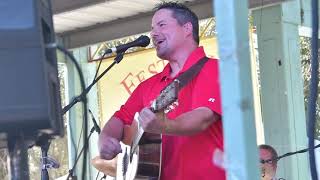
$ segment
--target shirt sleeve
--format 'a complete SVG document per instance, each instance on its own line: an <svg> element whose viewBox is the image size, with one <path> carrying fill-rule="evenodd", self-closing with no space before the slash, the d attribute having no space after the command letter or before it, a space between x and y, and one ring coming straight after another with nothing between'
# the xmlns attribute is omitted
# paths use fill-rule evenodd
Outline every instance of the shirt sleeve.
<svg viewBox="0 0 320 180"><path fill-rule="evenodd" d="M192 98L192 106L194 109L200 107L207 107L209 108L213 111L221 115L222 115L221 104L220 86L219 79L219 75L218 60L214 59L210 59L205 65L202 69L197 77L196 83L194 89Z"/></svg>
<svg viewBox="0 0 320 180"><path fill-rule="evenodd" d="M141 83L133 92L127 100L125 104L121 106L119 110L115 112L113 116L118 118L123 121L124 124L129 125L131 124L134 118L135 113L140 111L143 107L143 102L142 97L143 99L142 92L142 87L143 83Z"/></svg>

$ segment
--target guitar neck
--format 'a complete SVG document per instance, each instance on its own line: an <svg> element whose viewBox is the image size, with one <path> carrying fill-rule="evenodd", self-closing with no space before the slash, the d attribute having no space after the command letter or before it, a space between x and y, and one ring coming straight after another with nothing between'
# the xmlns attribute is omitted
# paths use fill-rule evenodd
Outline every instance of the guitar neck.
<svg viewBox="0 0 320 180"><path fill-rule="evenodd" d="M134 118L137 123L137 128L138 126L137 132L133 139L131 147L132 147L132 152L134 152L138 146L139 145L139 141L140 141L143 135L144 131L138 119L139 115L139 113L136 113Z"/></svg>
<svg viewBox="0 0 320 180"><path fill-rule="evenodd" d="M135 152L136 148L137 148L142 137L144 133L144 131L141 125L140 126L139 118L139 114L137 111L134 117L135 122L136 120L138 127L137 125L138 129L137 132L133 139L131 146L132 147L131 152ZM153 113L159 112L159 110L162 110L157 106L157 102L156 100L152 102L150 109Z"/></svg>

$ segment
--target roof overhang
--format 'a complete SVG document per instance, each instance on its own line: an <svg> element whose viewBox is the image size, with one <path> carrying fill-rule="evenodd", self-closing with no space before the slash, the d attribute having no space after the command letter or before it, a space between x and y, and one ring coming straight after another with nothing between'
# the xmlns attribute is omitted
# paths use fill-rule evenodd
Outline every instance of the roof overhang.
<svg viewBox="0 0 320 180"><path fill-rule="evenodd" d="M58 32L58 36L62 38L64 44L68 49L79 47L86 46L100 42L111 40L123 37L146 32L150 31L150 24L153 13L150 9L150 11L142 12L138 14L131 16L125 16L127 17L120 16L115 20L103 22L92 25L85 27L78 28L66 31ZM53 9L53 13L56 15L72 11L76 11L79 9L92 6L97 5L104 3L113 3L119 1L117 0L52 0ZM198 0L185 3L191 9L198 15L200 19L208 18L213 16L213 6L212 4L213 0ZM289 0L248 0L250 9L253 9L265 6L269 6L273 4L281 3Z"/></svg>

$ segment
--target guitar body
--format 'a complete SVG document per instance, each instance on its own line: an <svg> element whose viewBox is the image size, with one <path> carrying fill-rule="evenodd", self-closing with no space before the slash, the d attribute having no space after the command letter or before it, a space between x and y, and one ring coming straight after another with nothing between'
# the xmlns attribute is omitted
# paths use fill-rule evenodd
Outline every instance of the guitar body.
<svg viewBox="0 0 320 180"><path fill-rule="evenodd" d="M146 131L140 141L139 148L139 161L138 165L137 176L138 178L151 177L156 180L156 179L160 179L161 169L161 153L162 155L161 146L161 135L158 134L146 133Z"/></svg>
<svg viewBox="0 0 320 180"><path fill-rule="evenodd" d="M137 130L137 125L138 124L134 123L130 126L125 127L124 136L124 143L120 142L122 150L122 153L118 154L117 157L111 160L105 160L100 158L100 156L95 157L91 162L94 167L98 170L102 172L109 177L116 177L116 180L128 180L139 179L139 180L146 179L151 180L156 180L160 179L161 161L161 135L157 134L148 133L144 132L142 137L140 140L139 145L133 153L133 154L130 158L130 152L132 149L130 145L126 145L132 143L133 137Z"/></svg>
<svg viewBox="0 0 320 180"><path fill-rule="evenodd" d="M93 165L100 171L104 172L106 174L111 175L116 174L116 180L132 180L137 179L160 180L161 171L161 157L162 153L161 148L161 141L162 139L160 134L154 134L145 132L139 123L139 115L138 111L135 115L133 123L129 129L125 126L123 143L121 143L122 153L118 154L117 158L116 173L114 173L113 168L101 168L101 163L99 163L101 159L98 158L93 161ZM175 80L169 85L161 91L160 95L154 100L150 108L154 113L161 111L168 112L172 109L176 102L178 95L178 88L180 82ZM109 161L107 161L110 165Z"/></svg>
<svg viewBox="0 0 320 180"><path fill-rule="evenodd" d="M122 153L118 154L117 159L117 165L116 180L134 180L135 178L140 179L149 179L156 180L160 179L161 161L161 135L148 133L144 133L141 139L138 147L133 150L132 146L126 145L121 142Z"/></svg>
<svg viewBox="0 0 320 180"><path fill-rule="evenodd" d="M138 149L136 149L136 151L131 154L132 148L131 150L131 146L126 145L122 143L121 143L122 153L118 154L117 159L116 178L116 180L134 180L135 177L137 172L138 162Z"/></svg>

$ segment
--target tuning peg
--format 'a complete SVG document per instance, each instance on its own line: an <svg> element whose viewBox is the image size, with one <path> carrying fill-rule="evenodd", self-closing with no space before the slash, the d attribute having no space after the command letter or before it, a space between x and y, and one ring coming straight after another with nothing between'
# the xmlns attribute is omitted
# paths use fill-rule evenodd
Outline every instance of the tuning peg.
<svg viewBox="0 0 320 180"><path fill-rule="evenodd" d="M178 107L179 104L177 100L175 101L170 105L164 109L164 113L166 114L172 111L177 107Z"/></svg>

